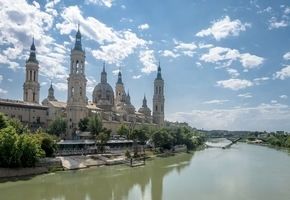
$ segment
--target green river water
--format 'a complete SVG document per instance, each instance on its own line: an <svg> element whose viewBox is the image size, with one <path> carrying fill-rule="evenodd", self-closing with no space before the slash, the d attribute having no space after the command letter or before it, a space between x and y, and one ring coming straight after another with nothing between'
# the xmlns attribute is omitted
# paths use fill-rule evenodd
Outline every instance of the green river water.
<svg viewBox="0 0 290 200"><path fill-rule="evenodd" d="M190 200L194 199L203 200L253 200L257 199L266 200L290 200L290 153L286 150L281 150L260 146L239 143L228 149L223 150L219 147L228 142L224 140L217 140L210 144L217 148L207 148L203 150L192 153L182 153L171 157L163 158L157 158L146 160L146 166L132 168L124 165L120 165L90 168L89 169L59 172L52 174L46 174L32 177L5 179L0 180L0 200L110 200Z"/></svg>

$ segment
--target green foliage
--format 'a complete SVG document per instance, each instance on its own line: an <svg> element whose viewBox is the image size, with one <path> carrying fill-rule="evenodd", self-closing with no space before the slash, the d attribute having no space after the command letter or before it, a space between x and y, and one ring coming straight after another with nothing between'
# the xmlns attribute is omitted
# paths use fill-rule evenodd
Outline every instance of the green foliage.
<svg viewBox="0 0 290 200"><path fill-rule="evenodd" d="M101 130L101 132L102 132L109 136L110 137L112 130L105 127L104 126Z"/></svg>
<svg viewBox="0 0 290 200"><path fill-rule="evenodd" d="M5 117L4 113L0 112L0 129L6 128L8 125L8 120L6 116Z"/></svg>
<svg viewBox="0 0 290 200"><path fill-rule="evenodd" d="M89 117L84 117L86 118L81 119L78 124L79 130L84 132L85 131L89 130L88 129L89 119Z"/></svg>
<svg viewBox="0 0 290 200"><path fill-rule="evenodd" d="M30 134L24 134L18 135L15 128L11 126L7 126L7 127L0 130L0 166L5 167L30 167L34 166L39 160L39 158L45 156L44 152L41 148L39 141L34 135Z"/></svg>
<svg viewBox="0 0 290 200"><path fill-rule="evenodd" d="M19 137L15 130L16 129L11 126L7 126L9 127L3 128L0 131L0 166L7 167L19 167L21 166L20 159L22 153L19 148L17 142Z"/></svg>
<svg viewBox="0 0 290 200"><path fill-rule="evenodd" d="M97 138L99 145L98 143L98 148L100 152L104 152L105 148L104 150L104 144L105 144L107 143L109 139L109 135L107 133L103 132L102 132L98 134Z"/></svg>
<svg viewBox="0 0 290 200"><path fill-rule="evenodd" d="M93 117L89 118L88 129L90 131L91 135L96 136L101 132L103 124L102 125L102 120L96 113Z"/></svg>
<svg viewBox="0 0 290 200"><path fill-rule="evenodd" d="M187 146L187 149L192 150L194 149L203 143L205 139L204 140L204 135L198 132L195 132L185 126L181 126L176 129L164 128L159 129L153 132L151 138L155 145L155 147L160 147L163 149L171 149L173 146L178 145L183 145L183 144Z"/></svg>
<svg viewBox="0 0 290 200"><path fill-rule="evenodd" d="M55 143L56 138L53 138L53 136L46 133L36 133L35 136L38 140L42 150L45 152L45 156L48 157L54 156L53 155L57 148L56 141Z"/></svg>
<svg viewBox="0 0 290 200"><path fill-rule="evenodd" d="M65 133L66 132L67 124L67 119L62 117L57 116L57 117L54 118L47 131L49 134L58 136L58 137Z"/></svg>
<svg viewBox="0 0 290 200"><path fill-rule="evenodd" d="M31 133L30 129L29 129L28 125L25 125L23 128L23 129L22 133L27 134Z"/></svg>
<svg viewBox="0 0 290 200"><path fill-rule="evenodd" d="M23 131L23 125L19 119L15 118L10 118L12 119L8 120L8 124L16 129L17 134L21 134Z"/></svg>
<svg viewBox="0 0 290 200"><path fill-rule="evenodd" d="M127 127L124 123L120 123L122 124L118 126L120 127L118 127L116 132L118 132L116 133L123 136L127 136L128 139L129 131L130 131L128 127L128 125Z"/></svg>
<svg viewBox="0 0 290 200"><path fill-rule="evenodd" d="M21 157L20 158L20 162L22 167L34 167L37 162L38 162L40 157L44 157L45 156L45 152L42 150L40 144L39 146L39 142L35 136L31 134L21 134L18 139L17 144L19 149L22 153Z"/></svg>
<svg viewBox="0 0 290 200"><path fill-rule="evenodd" d="M289 134L287 135L283 133L273 133L269 134L269 137L267 137L267 143L273 146L284 147L285 147L289 148L290 146L290 136Z"/></svg>
<svg viewBox="0 0 290 200"><path fill-rule="evenodd" d="M124 155L128 158L132 157L131 156L131 154L129 150L127 148L124 153Z"/></svg>
<svg viewBox="0 0 290 200"><path fill-rule="evenodd" d="M169 135L169 129L165 128L162 128L155 131L152 136L152 139L155 145L155 147L162 147L164 149L171 149L173 145L174 139L170 133Z"/></svg>

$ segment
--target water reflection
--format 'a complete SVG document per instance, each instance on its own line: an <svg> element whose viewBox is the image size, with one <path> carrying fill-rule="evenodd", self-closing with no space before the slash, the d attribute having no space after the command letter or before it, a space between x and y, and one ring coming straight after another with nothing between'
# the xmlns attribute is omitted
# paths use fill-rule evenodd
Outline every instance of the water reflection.
<svg viewBox="0 0 290 200"><path fill-rule="evenodd" d="M162 199L163 187L163 179L166 175L175 170L179 173L190 165L193 154L188 154L184 153L179 155L165 158L157 158L152 161L147 161L145 166L133 168L124 165L104 167L74 171L60 172L55 174L45 175L35 177L28 181L22 180L15 182L6 182L4 187L0 186L0 192L2 197L10 197L5 199L56 199L71 200L75 199L79 200L84 199L88 200L103 199L112 199L116 200L131 199L140 199L146 197L153 200L158 200ZM141 197L139 192L133 192L136 190L141 190ZM137 198L133 196L136 193Z"/></svg>

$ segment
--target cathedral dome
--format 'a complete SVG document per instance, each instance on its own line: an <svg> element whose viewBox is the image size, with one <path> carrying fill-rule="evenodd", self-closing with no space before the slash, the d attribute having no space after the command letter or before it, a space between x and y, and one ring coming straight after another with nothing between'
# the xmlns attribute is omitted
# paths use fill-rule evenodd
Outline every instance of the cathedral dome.
<svg viewBox="0 0 290 200"><path fill-rule="evenodd" d="M105 104L110 103L113 107L114 103L114 93L112 87L107 83L98 83L95 87L93 93L93 102L97 104L98 104L100 100L107 100ZM102 104L105 102L103 101L102 102L103 102Z"/></svg>

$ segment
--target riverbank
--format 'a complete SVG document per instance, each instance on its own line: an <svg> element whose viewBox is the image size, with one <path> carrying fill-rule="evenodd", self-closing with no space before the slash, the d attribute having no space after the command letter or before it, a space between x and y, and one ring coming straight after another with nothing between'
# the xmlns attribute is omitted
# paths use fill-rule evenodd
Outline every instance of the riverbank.
<svg viewBox="0 0 290 200"><path fill-rule="evenodd" d="M107 165L126 164L130 166L130 162L134 166L140 166L140 159L133 159L133 161L120 154L112 154L101 154L83 155L65 156L61 156L54 158L45 158L41 160L37 167L25 168L16 169L6 168L0 168L0 178L6 178L26 176L33 175L37 175L46 173L50 173L50 170L54 168L62 168L65 170L74 170L87 168L94 167L98 167ZM163 154L155 155L151 155L144 157L147 159L157 157L155 156L162 157L171 156L178 153L186 152L187 148L182 147L176 148L174 152L170 152L170 155L167 151ZM143 156L142 161L144 164Z"/></svg>

